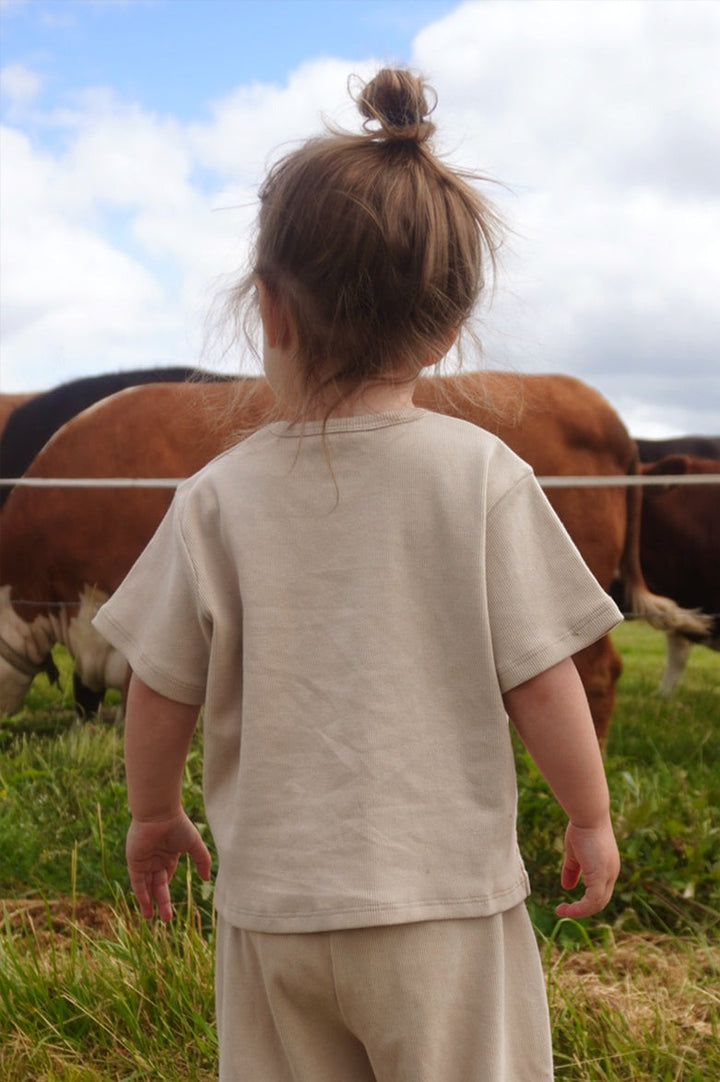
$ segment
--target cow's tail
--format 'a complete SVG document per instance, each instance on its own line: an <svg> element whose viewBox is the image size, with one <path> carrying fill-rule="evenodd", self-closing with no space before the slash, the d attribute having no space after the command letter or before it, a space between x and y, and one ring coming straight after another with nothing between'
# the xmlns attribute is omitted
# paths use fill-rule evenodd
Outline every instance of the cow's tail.
<svg viewBox="0 0 720 1082"><path fill-rule="evenodd" d="M619 571L623 596L623 608L628 615L645 620L659 630L686 636L691 639L704 638L710 633L712 618L699 610L683 608L671 599L654 593L649 589L643 574L640 559L640 539L642 508L642 486L628 485L626 489L627 509L627 520L625 540ZM631 476L639 473L639 458L637 454L628 472Z"/></svg>

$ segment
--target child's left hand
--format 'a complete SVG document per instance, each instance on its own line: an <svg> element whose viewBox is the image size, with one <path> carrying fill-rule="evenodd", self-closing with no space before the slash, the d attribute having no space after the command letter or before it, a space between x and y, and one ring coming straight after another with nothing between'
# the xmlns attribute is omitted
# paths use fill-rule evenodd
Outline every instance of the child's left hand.
<svg viewBox="0 0 720 1082"><path fill-rule="evenodd" d="M208 881L211 873L211 856L198 831L185 812L181 811L178 815L159 821L145 821L132 820L126 840L126 856L131 886L139 904L142 915L147 919L153 918L155 904L161 919L167 922L172 918L173 910L170 898L169 885L182 853L189 853L202 879Z"/></svg>
<svg viewBox="0 0 720 1082"><path fill-rule="evenodd" d="M609 901L620 870L620 858L609 815L598 826L591 828L581 828L572 823L568 824L565 839L565 856L561 876L561 885L568 891L576 886L582 874L585 884L585 893L578 901L561 903L556 909L556 914L561 917L582 918L595 914L604 908Z"/></svg>

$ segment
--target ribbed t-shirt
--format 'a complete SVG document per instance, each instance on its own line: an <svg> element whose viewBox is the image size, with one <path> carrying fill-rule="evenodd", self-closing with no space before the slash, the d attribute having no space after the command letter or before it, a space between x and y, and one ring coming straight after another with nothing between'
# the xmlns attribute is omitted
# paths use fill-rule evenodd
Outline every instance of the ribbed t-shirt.
<svg viewBox="0 0 720 1082"><path fill-rule="evenodd" d="M509 725L501 695L602 637L622 616L594 578L524 462L492 435L465 421L417 409L262 429L182 484L157 532L120 587L95 618L95 625L150 687L173 700L203 705L205 809L220 860L214 902L226 921L252 931L303 932L493 914L523 901L530 889L516 838L517 791Z"/></svg>

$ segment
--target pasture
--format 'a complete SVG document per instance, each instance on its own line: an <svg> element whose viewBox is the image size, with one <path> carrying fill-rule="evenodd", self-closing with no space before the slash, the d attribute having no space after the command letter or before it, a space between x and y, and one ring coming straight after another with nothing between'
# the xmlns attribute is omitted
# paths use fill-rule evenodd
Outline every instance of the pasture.
<svg viewBox="0 0 720 1082"><path fill-rule="evenodd" d="M0 1077L9 1082L105 1082L111 1080L209 1080L215 1077L215 1040L212 1022L212 914L208 887L180 872L176 881L177 917L171 928L142 924L127 896L122 844L127 821L121 737L109 705L94 723L74 724L66 658L57 650L65 681L58 691L38 676L21 712L0 724L0 906L4 927L0 944ZM525 753L518 747L521 843L534 887L531 909L545 963L553 1018L557 1078L575 1082L705 1082L720 1072L720 657L700 647L692 651L684 681L673 700L655 695L663 665L664 637L643 624L625 624L613 636L625 662L606 757L623 868L614 899L601 918L579 924L554 918L564 819ZM204 822L200 783L202 736L198 734L186 771L186 806L199 823Z"/></svg>

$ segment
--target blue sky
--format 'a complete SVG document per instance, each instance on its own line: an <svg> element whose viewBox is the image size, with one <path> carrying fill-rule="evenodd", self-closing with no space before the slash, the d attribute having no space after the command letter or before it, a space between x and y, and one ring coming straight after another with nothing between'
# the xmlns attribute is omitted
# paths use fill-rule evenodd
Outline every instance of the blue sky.
<svg viewBox="0 0 720 1082"><path fill-rule="evenodd" d="M575 374L603 391L637 435L720 430L720 366L718 362L720 271L720 75L720 4L710 0L323 0L0 0L2 116L0 172L0 390L40 389L91 372L160 364L221 364L207 348L207 316L218 288L242 263L254 214L256 189L276 148L319 131L323 114L351 127L358 122L346 90L347 75L369 76L380 63L399 61L424 71L438 92L438 150L457 162L489 173L506 184L491 191L514 230L505 252L494 305L481 318L485 352L469 364ZM230 363L247 371L248 358L237 355Z"/></svg>
<svg viewBox="0 0 720 1082"><path fill-rule="evenodd" d="M384 61L408 62L415 32L459 5L451 0L208 0L31 0L11 2L2 6L2 64L27 63L46 79L47 93L57 100L72 94L79 84L111 85L123 99L135 101L148 110L177 113L187 119L202 119L209 100L222 96L228 87L243 82L284 80L288 72L310 58L374 56Z"/></svg>

